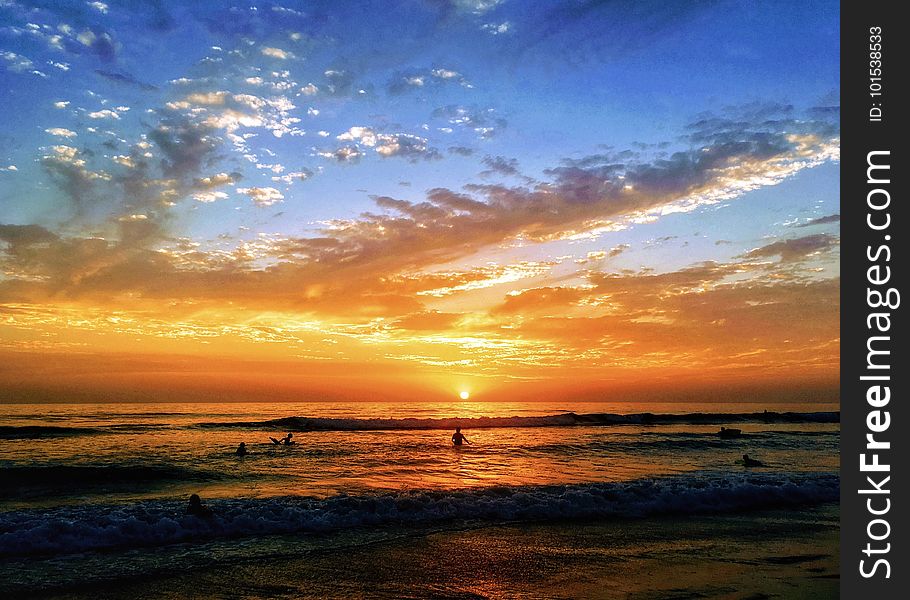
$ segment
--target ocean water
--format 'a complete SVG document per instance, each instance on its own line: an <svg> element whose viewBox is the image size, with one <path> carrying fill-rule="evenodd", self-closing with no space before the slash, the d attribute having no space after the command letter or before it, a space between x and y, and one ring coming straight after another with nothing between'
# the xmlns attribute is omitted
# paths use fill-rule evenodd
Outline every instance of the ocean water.
<svg viewBox="0 0 910 600"><path fill-rule="evenodd" d="M836 502L839 492L839 416L836 405L718 405L571 403L328 404L310 403L194 404L0 405L0 572L17 592L39 589L50 577L61 586L99 572L118 577L131 569L155 570L179 553L185 564L203 564L271 552L294 543L313 545L340 539L367 541L407 532L564 520L603 521L743 513L775 509L799 510ZM196 492L213 514L206 518L186 514L186 502ZM472 444L454 449L449 436L458 424ZM294 432L295 446L275 446L268 438ZM721 426L741 429L742 436L724 440L716 434ZM744 453L761 460L764 466L748 468L737 462ZM250 454L238 458L234 449L244 441Z"/></svg>

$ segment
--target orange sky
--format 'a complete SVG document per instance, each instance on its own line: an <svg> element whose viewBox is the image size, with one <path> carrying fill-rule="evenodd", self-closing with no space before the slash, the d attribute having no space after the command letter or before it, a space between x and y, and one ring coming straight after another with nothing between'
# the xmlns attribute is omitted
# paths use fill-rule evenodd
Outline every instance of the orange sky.
<svg viewBox="0 0 910 600"><path fill-rule="evenodd" d="M818 399L833 400L838 379L838 280L807 280L802 261L765 260L756 253L735 262L700 264L665 273L584 273L582 284L529 286L524 280L430 296L420 293L498 278L501 269L341 280L336 287L325 285L309 306L231 306L221 286L199 286L192 301L134 299L112 302L90 297L65 302L9 303L0 308L4 347L0 381L3 401L102 397L141 399L261 399L314 397L348 399L444 398L468 389L476 399L513 399L554 395L581 398L693 398L693 388L723 400L716 390L734 391L752 386L760 398L804 398L806 389L823 390ZM284 302L264 295L264 304Z"/></svg>

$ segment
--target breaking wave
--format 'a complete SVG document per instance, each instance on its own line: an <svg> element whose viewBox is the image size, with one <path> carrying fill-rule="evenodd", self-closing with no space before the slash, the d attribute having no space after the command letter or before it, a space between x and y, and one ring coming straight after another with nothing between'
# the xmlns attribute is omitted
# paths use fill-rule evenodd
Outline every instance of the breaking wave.
<svg viewBox="0 0 910 600"><path fill-rule="evenodd" d="M0 426L0 439L35 439L90 435L105 433L101 428L79 427L51 426L43 425L31 425L29 426Z"/></svg>
<svg viewBox="0 0 910 600"><path fill-rule="evenodd" d="M649 413L627 414L598 413L586 414L566 413L543 416L482 417L470 418L420 418L384 419L380 418L360 419L354 418L290 417L254 422L217 422L199 423L198 427L211 428L266 428L296 431L357 431L451 429L461 427L474 429L487 428L594 426L682 424L705 425L739 423L838 423L840 419L840 412L765 412L750 413L714 413L658 414Z"/></svg>
<svg viewBox="0 0 910 600"><path fill-rule="evenodd" d="M165 425L158 425L125 423L119 424L98 426L94 427L76 427L45 425L0 426L0 439L36 439L80 436L140 432L158 430L169 426Z"/></svg>
<svg viewBox="0 0 910 600"><path fill-rule="evenodd" d="M185 515L182 504L171 501L152 501L120 506L88 505L39 510L20 510L0 514L0 556L72 553L107 549L157 546L260 535L320 533L352 528L397 526L430 527L451 523L492 524L521 521L543 521L569 519L618 519L670 515L706 514L787 507L834 502L839 498L839 476L835 473L736 474L702 473L685 476L612 483L487 488L479 490L390 492L356 496L342 495L325 498L296 497L215 500L208 503L214 514L209 519Z"/></svg>

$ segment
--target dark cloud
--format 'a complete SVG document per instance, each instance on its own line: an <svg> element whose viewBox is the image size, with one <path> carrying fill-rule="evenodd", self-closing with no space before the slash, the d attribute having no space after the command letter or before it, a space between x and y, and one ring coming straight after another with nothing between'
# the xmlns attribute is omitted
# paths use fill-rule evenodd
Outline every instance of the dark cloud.
<svg viewBox="0 0 910 600"><path fill-rule="evenodd" d="M167 32L172 30L176 27L177 21L161 0L139 0L132 3L132 17L138 21L141 20L145 26L152 30L159 32Z"/></svg>
<svg viewBox="0 0 910 600"><path fill-rule="evenodd" d="M97 204L99 198L94 195L95 183L104 176L87 168L87 159L93 155L93 151L86 149L81 151L75 148L67 146L53 146L49 154L42 157L41 161L44 168L50 177L60 188L71 202L71 207L76 214L82 214L89 204Z"/></svg>
<svg viewBox="0 0 910 600"><path fill-rule="evenodd" d="M329 95L338 97L351 96L353 91L355 79L353 74L350 71L338 68L334 68L324 71L325 84L323 88Z"/></svg>
<svg viewBox="0 0 910 600"><path fill-rule="evenodd" d="M779 256L782 262L789 262L802 260L815 253L825 251L837 246L839 242L838 237L827 234L818 234L779 241L752 250L744 255L745 258L758 258Z"/></svg>
<svg viewBox="0 0 910 600"><path fill-rule="evenodd" d="M483 138L493 137L499 131L506 128L508 123L505 119L499 116L494 108L485 108L474 106L448 105L434 109L432 118L442 119L451 126L469 129L473 131Z"/></svg>
<svg viewBox="0 0 910 600"><path fill-rule="evenodd" d="M463 156L471 156L476 152L471 148L460 146L450 146L448 149L448 153Z"/></svg>
<svg viewBox="0 0 910 600"><path fill-rule="evenodd" d="M216 151L220 140L216 137L214 128L184 119L165 119L149 133L149 137L155 142L165 157L162 161L162 169L165 174L171 176L182 177L199 172L204 164L205 166Z"/></svg>
<svg viewBox="0 0 910 600"><path fill-rule="evenodd" d="M144 91L154 91L159 89L156 86L142 82L136 79L131 75L127 73L96 69L95 72L99 75L113 82L134 86Z"/></svg>
<svg viewBox="0 0 910 600"><path fill-rule="evenodd" d="M631 247L629 244L622 244L611 248L606 257L612 258L618 256L627 250Z"/></svg>
<svg viewBox="0 0 910 600"><path fill-rule="evenodd" d="M810 108L808 112L813 118L838 119L840 115L840 105L835 105L833 106L818 106Z"/></svg>
<svg viewBox="0 0 910 600"><path fill-rule="evenodd" d="M9 244L9 248L52 242L58 239L58 236L44 227L32 224L28 225L22 225L0 224L0 240Z"/></svg>
<svg viewBox="0 0 910 600"><path fill-rule="evenodd" d="M395 95L410 93L430 93L435 92L446 86L457 85L468 85L466 79L457 71L449 68L441 67L432 68L412 69L396 72L387 83L387 89L390 94Z"/></svg>
<svg viewBox="0 0 910 600"><path fill-rule="evenodd" d="M507 158L500 156L486 156L482 161L483 165L489 170L485 173L492 174L494 173L506 176L515 176L520 175L518 167L518 161L513 158Z"/></svg>
<svg viewBox="0 0 910 600"><path fill-rule="evenodd" d="M800 228L827 224L836 223L840 222L840 214L834 214L812 219L805 223L800 224L796 226Z"/></svg>
<svg viewBox="0 0 910 600"><path fill-rule="evenodd" d="M628 150L618 152L600 153L586 156L578 159L568 158L561 161L562 165L569 168L584 169L600 168L608 170L612 167L613 169L620 170L631 161L638 160L641 154Z"/></svg>
<svg viewBox="0 0 910 600"><path fill-rule="evenodd" d="M86 40L89 43L83 42L83 46L90 52L105 62L112 62L116 59L119 47L119 44L115 42L112 36L107 32L98 28L90 28L91 34Z"/></svg>

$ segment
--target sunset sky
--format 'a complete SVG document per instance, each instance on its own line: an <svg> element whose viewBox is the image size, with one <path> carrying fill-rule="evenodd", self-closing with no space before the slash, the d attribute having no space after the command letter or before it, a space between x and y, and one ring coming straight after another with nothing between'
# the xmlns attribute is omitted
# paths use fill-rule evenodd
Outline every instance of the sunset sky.
<svg viewBox="0 0 910 600"><path fill-rule="evenodd" d="M839 3L453 0L355 2L169 2L165 0L0 2L0 400L191 398L454 398L464 390L478 400L551 395L619 400L639 389L665 399L693 389L722 400L733 390L769 389L772 396L831 400L836 393L839 345Z"/></svg>

